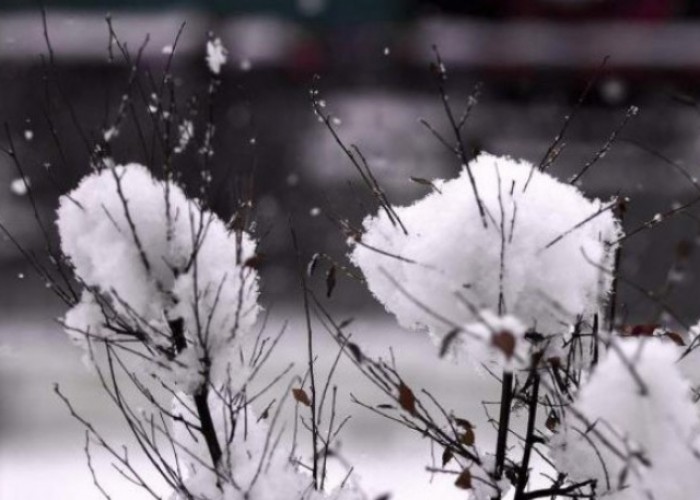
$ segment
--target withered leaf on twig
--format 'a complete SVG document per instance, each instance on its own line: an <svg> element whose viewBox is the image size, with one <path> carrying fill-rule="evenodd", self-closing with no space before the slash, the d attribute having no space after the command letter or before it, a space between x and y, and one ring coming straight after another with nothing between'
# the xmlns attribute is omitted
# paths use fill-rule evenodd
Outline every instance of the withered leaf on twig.
<svg viewBox="0 0 700 500"><path fill-rule="evenodd" d="M445 448L443 451L442 456L442 467L444 468L450 461L453 457L453 453L452 452L449 448Z"/></svg>
<svg viewBox="0 0 700 500"><path fill-rule="evenodd" d="M455 486L459 488L467 490L472 488L472 477L471 473L469 469L464 469L459 475L455 482Z"/></svg>
<svg viewBox="0 0 700 500"><path fill-rule="evenodd" d="M333 264L328 270L326 274L326 297L330 298L334 289L336 285L336 268Z"/></svg>
<svg viewBox="0 0 700 500"><path fill-rule="evenodd" d="M675 332L670 331L666 331L663 336L667 337L677 345L680 346L685 346L686 344L683 339L681 335Z"/></svg>
<svg viewBox="0 0 700 500"><path fill-rule="evenodd" d="M298 402L308 407L311 407L311 402L307 394L303 389L299 388L293 388L292 391L294 399Z"/></svg>
<svg viewBox="0 0 700 500"><path fill-rule="evenodd" d="M398 401L401 407L406 411L412 415L416 415L416 400L414 395L411 389L402 382L400 383L399 390L399 397Z"/></svg>
<svg viewBox="0 0 700 500"><path fill-rule="evenodd" d="M460 440L464 445L469 446L473 446L475 441L475 434L473 430L474 429L468 428L465 432L460 439Z"/></svg>
<svg viewBox="0 0 700 500"><path fill-rule="evenodd" d="M347 349L350 351L357 362L360 363L364 360L364 357L362 352L360 348L355 344L349 341L346 345Z"/></svg>
<svg viewBox="0 0 700 500"><path fill-rule="evenodd" d="M553 432L555 431L555 430L558 426L560 422L558 417L555 412L551 412L548 417L545 423L545 427L549 430Z"/></svg>
<svg viewBox="0 0 700 500"><path fill-rule="evenodd" d="M491 341L492 345L498 349L503 352L507 359L509 359L513 357L515 351L516 339L514 335L510 332L505 330L493 333Z"/></svg>

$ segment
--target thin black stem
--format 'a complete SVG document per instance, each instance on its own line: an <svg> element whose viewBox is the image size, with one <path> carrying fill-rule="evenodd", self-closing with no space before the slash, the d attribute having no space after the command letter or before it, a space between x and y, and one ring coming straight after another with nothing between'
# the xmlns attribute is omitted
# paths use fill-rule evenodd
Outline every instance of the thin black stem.
<svg viewBox="0 0 700 500"><path fill-rule="evenodd" d="M201 432L204 438L211 457L214 469L216 469L222 457L222 451L216 433L210 409L208 403L208 390L206 386L202 386L199 391L195 394L194 399L197 412L200 420Z"/></svg>
<svg viewBox="0 0 700 500"><path fill-rule="evenodd" d="M511 405L513 397L513 374L509 372L503 372L502 386L498 432L496 451L496 460L495 475L498 480L502 477L505 460L508 433L511 410Z"/></svg>
<svg viewBox="0 0 700 500"><path fill-rule="evenodd" d="M528 420L523 453L514 500L521 500L529 480L529 466L532 450L535 444L535 426L537 414L539 391L539 377L536 373L533 378L531 396L528 407Z"/></svg>
<svg viewBox="0 0 700 500"><path fill-rule="evenodd" d="M312 467L313 488L317 490L319 486L319 459L320 457L318 447L319 431L316 411L317 409L317 396L314 363L313 332L311 324L309 303L308 298L308 291L306 280L305 270L301 260L301 255L296 233L290 221L290 227L292 239L297 258L302 289L303 303L307 333L307 344L311 399L310 409L311 413L311 423L313 458Z"/></svg>

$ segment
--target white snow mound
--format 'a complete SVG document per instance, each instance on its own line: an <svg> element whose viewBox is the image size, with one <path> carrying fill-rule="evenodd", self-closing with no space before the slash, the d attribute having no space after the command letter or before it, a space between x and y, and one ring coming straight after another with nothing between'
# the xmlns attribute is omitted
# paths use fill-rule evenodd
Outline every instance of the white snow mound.
<svg viewBox="0 0 700 500"><path fill-rule="evenodd" d="M363 272L370 290L403 327L426 328L439 338L456 325L463 325L475 322L474 311L488 309L517 317L528 327L545 334L560 333L580 315L590 315L599 311L610 289L614 250L612 243L621 235L621 228L613 213L613 203L587 198L578 189L534 168L529 162L482 154L469 164L485 213L485 228L466 167L455 180L434 180L434 191L408 207L393 207L408 233L393 225L384 210L364 220L361 242L351 240L351 259Z"/></svg>

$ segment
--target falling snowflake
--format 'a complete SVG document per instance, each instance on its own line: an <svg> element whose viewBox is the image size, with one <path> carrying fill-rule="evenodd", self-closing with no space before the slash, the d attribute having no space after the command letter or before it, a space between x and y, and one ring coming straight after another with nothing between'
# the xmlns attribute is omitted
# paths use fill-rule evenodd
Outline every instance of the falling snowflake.
<svg viewBox="0 0 700 500"><path fill-rule="evenodd" d="M226 62L227 58L227 51L219 38L215 38L215 39L208 41L206 49L207 53L206 56L206 60L209 68L212 73L217 75L220 74L221 68Z"/></svg>
<svg viewBox="0 0 700 500"><path fill-rule="evenodd" d="M28 191L30 184L30 180L27 178L20 178L22 177L14 179L11 183L10 188L15 195L22 196L26 195Z"/></svg>
<svg viewBox="0 0 700 500"><path fill-rule="evenodd" d="M113 138L117 137L119 132L117 128L113 126L108 129L104 131L103 135L105 142L110 142Z"/></svg>

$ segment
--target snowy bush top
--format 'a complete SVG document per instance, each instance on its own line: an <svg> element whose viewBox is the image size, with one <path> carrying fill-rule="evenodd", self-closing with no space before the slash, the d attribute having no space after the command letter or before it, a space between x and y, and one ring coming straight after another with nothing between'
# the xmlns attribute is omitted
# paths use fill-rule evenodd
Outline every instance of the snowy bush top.
<svg viewBox="0 0 700 500"><path fill-rule="evenodd" d="M620 236L621 228L612 212L613 204L586 198L575 186L561 182L527 162L483 153L469 164L486 217L481 217L466 166L455 180L434 180L432 192L410 206L393 208L407 230L407 234L393 224L385 212L366 218L363 224L364 233L359 241L352 240L351 259L363 272L370 290L405 328L424 328L439 338L456 326L476 321L474 311L486 309L515 315L528 327L545 334L561 332L579 316L596 313L610 288L614 249L610 243Z"/></svg>
<svg viewBox="0 0 700 500"><path fill-rule="evenodd" d="M656 338L633 338L623 339L616 337L604 359L580 391L573 406L563 420L561 427L550 443L554 460L558 470L568 474L573 481L596 480L596 490L606 498L625 500L648 498L671 500L682 500L688 498L688 493L700 491L700 420L697 409L692 400L689 383L683 376L678 363L680 350L674 343Z"/></svg>
<svg viewBox="0 0 700 500"><path fill-rule="evenodd" d="M76 339L94 336L117 340L135 335L158 363L175 361L172 366L190 374L193 379L181 383L196 385L201 367L191 366L205 360L207 365L215 364L214 354L248 332L255 321L259 309L257 272L245 263L255 254L255 241L244 231L233 232L215 215L188 198L176 183L155 179L146 167L134 163L100 170L86 176L75 190L60 199L57 222L63 252L74 268L76 277L84 287L80 301L63 318L67 329Z"/></svg>

